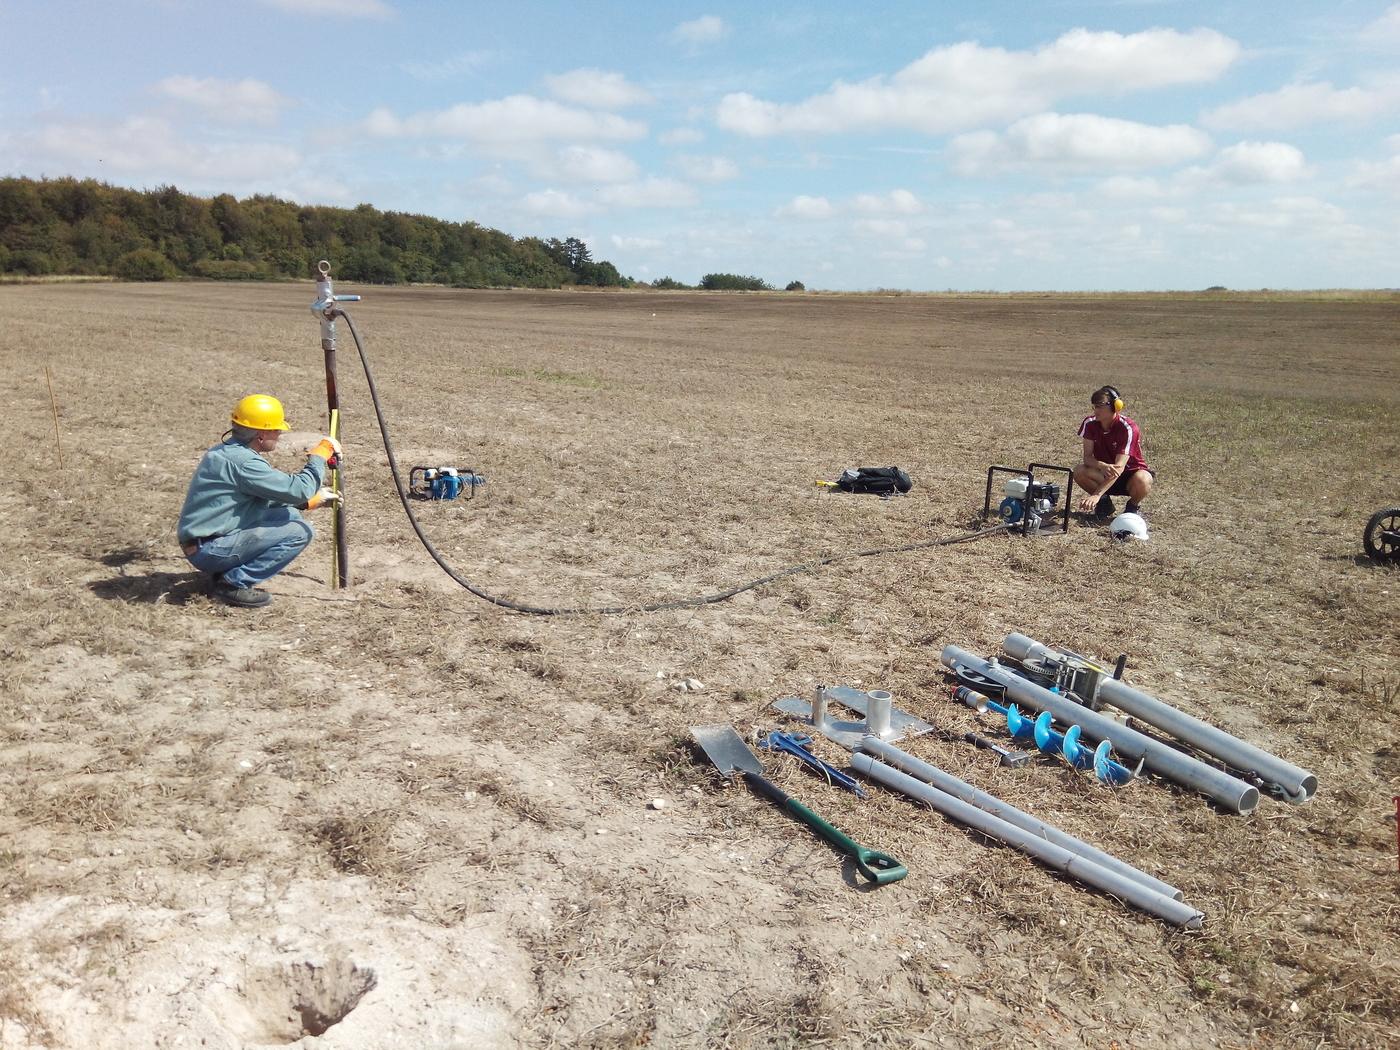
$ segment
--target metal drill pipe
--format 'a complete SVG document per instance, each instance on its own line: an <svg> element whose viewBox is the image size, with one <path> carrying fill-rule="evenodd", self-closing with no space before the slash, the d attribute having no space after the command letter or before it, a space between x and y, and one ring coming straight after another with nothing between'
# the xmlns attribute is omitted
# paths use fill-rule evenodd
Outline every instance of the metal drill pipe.
<svg viewBox="0 0 1400 1050"><path fill-rule="evenodd" d="M1318 786L1315 775L1118 680L1105 678L1099 685L1098 698L1241 771L1256 774L1275 795L1299 804L1312 798ZM1022 634L1014 633L1006 637L1003 647L1008 655L1019 661L1044 658L1063 659L1063 655Z"/></svg>
<svg viewBox="0 0 1400 1050"><path fill-rule="evenodd" d="M1188 905L1107 868L1089 859L980 809L896 769L867 754L856 753L852 761L853 767L866 776L930 806L954 820L1032 856L1078 881L1119 898L1136 907L1175 925L1197 930L1202 926L1203 914Z"/></svg>
<svg viewBox="0 0 1400 1050"><path fill-rule="evenodd" d="M339 404L336 363L337 348L333 286L328 267L322 271L318 286L318 302L326 304L319 314L327 396L328 420L332 437L339 440ZM342 495L331 508L333 540L332 569L332 587L345 588L350 585L350 573L348 557L348 540L345 520L344 499L345 478L343 468L339 464L328 476L332 487Z"/></svg>
<svg viewBox="0 0 1400 1050"><path fill-rule="evenodd" d="M990 814L1096 863L1155 891L1178 901L1184 897L1182 891L997 798L936 767L913 756L890 743L868 736L861 741L861 750L882 759L900 770Z"/></svg>
<svg viewBox="0 0 1400 1050"><path fill-rule="evenodd" d="M1209 797L1229 812L1243 814L1251 811L1258 805L1259 793L1257 788L1086 707L1024 679L998 664L984 659L953 645L947 645L942 652L941 663L948 667L963 666L995 681L1005 687L1007 697L1037 711L1047 711L1064 725L1080 724L1085 735L1098 740L1109 740L1116 752L1130 763L1142 759L1146 769Z"/></svg>

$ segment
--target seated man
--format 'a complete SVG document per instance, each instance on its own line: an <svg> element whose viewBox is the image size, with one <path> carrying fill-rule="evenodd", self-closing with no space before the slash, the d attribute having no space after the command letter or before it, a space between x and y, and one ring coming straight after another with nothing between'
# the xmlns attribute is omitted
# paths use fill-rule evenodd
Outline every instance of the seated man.
<svg viewBox="0 0 1400 1050"><path fill-rule="evenodd" d="M1091 395L1093 414L1083 419L1078 435L1083 439L1083 461L1073 471L1074 482L1084 490L1077 503L1078 510L1111 519L1116 513L1112 495L1127 495L1126 511L1137 513L1152 489L1154 475L1143 459L1141 428L1130 418L1122 414L1124 403L1120 393L1113 386L1103 386Z"/></svg>
<svg viewBox="0 0 1400 1050"><path fill-rule="evenodd" d="M329 461L341 451L338 442L327 436L311 449L305 467L294 475L275 468L261 457L276 448L282 432L289 429L281 402L268 395L250 395L237 402L231 415L232 426L221 443L206 451L192 478L177 526L177 539L190 564L213 577L212 596L228 604L249 609L266 605L272 596L254 587L286 568L309 544L315 532L296 509L312 509L339 498L339 494L323 486Z"/></svg>

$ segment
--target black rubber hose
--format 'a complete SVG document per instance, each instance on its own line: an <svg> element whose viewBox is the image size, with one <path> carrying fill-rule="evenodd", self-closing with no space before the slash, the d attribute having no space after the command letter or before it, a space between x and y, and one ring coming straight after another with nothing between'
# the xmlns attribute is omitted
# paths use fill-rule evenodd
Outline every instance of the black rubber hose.
<svg viewBox="0 0 1400 1050"><path fill-rule="evenodd" d="M449 577L475 596L500 607L531 615L614 615L651 612L694 607L721 602L744 592L786 577L808 572L844 559L907 552L967 542L1005 530L1010 526L1002 523L967 534L935 540L835 554L818 560L787 568L715 594L633 606L581 607L543 607L513 601L493 595L481 589L459 574L440 554L425 534L417 519L401 479L369 361L350 315L337 309L337 316L344 318L353 337L366 379L395 487L413 530L428 553Z"/></svg>

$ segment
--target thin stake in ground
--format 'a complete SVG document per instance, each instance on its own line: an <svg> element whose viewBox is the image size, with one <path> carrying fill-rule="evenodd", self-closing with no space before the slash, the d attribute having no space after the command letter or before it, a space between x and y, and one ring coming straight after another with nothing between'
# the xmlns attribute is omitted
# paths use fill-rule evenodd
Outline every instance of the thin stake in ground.
<svg viewBox="0 0 1400 1050"><path fill-rule="evenodd" d="M61 441L58 413L49 366L45 365L44 371L50 399L54 423L58 463L60 470L64 469L64 464Z"/></svg>

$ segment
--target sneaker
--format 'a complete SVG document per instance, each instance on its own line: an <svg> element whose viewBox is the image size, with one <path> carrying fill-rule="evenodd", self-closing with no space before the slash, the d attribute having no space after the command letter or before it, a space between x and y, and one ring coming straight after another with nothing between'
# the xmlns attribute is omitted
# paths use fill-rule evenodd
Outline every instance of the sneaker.
<svg viewBox="0 0 1400 1050"><path fill-rule="evenodd" d="M271 594L249 587L238 587L218 578L213 582L211 593L214 598L228 605L243 608L257 608L267 605L271 600Z"/></svg>
<svg viewBox="0 0 1400 1050"><path fill-rule="evenodd" d="M1116 509L1112 499L1106 495L1099 499L1094 511L1095 516L1101 518L1111 518L1116 516Z"/></svg>
<svg viewBox="0 0 1400 1050"><path fill-rule="evenodd" d="M1129 513L1142 514L1140 504L1134 501L1129 501L1126 505L1125 512Z"/></svg>

